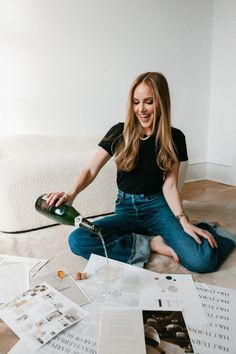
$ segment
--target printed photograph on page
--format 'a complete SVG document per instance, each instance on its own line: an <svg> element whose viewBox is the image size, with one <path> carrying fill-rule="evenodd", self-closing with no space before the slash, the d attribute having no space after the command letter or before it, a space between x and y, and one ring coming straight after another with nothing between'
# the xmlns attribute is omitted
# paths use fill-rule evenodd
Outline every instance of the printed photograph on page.
<svg viewBox="0 0 236 354"><path fill-rule="evenodd" d="M146 350L146 354L175 354L194 353L190 338L183 315L181 311L162 311L142 310L143 320L143 324L145 340Z"/></svg>

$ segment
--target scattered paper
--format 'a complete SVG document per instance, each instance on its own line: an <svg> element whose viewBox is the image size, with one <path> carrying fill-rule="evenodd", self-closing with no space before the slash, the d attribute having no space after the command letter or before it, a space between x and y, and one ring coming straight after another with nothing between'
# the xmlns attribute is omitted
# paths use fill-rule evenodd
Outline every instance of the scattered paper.
<svg viewBox="0 0 236 354"><path fill-rule="evenodd" d="M196 354L221 354L225 353L234 354L236 353L236 337L235 333L236 323L236 290L233 290L201 283L195 283L201 301L209 321L209 325L204 327L190 326L189 330Z"/></svg>
<svg viewBox="0 0 236 354"><path fill-rule="evenodd" d="M110 306L116 306L119 304L124 306L139 307L152 310L181 310L184 314L185 319L188 324L201 325L207 325L207 319L202 307L201 302L199 298L191 275L179 274L161 274L109 259L109 263L119 265L123 271L123 275L115 281L109 282L102 282L96 276L96 269L107 262L104 257L92 254L86 266L85 270L89 276L89 279L81 283L81 285L92 300L92 293L104 298L104 301L108 302Z"/></svg>
<svg viewBox="0 0 236 354"><path fill-rule="evenodd" d="M64 353L73 354L97 354L97 343L102 310L111 307L119 313L125 309L124 313L143 309L154 312L163 311L182 311L186 323L195 353L202 354L218 354L227 353L234 354L236 346L234 333L236 321L235 296L235 291L227 289L218 288L197 283L197 290L209 323L208 328L202 325L202 314L200 317L195 313L203 309L195 300L196 291L192 287L191 276L170 274L170 275L155 273L115 261L109 260L122 267L123 276L113 282L103 282L95 276L95 270L106 262L104 257L92 255L85 269L89 279L80 281L79 285L90 298L91 302L82 306L90 315L85 317L82 321L78 322L73 326L63 331L44 346L38 350L37 354L60 354ZM184 350L162 339L162 349L167 353L180 353ZM21 339L9 353L13 354L31 354ZM194 326L186 321L193 312L193 318L197 320ZM143 292L143 287L147 287L147 293ZM149 296L151 296L151 301L148 305ZM183 336L182 332L179 336Z"/></svg>
<svg viewBox="0 0 236 354"><path fill-rule="evenodd" d="M24 342L32 351L38 349L63 330L74 324L84 318L87 314L87 313L56 290L45 282L34 287L19 295L1 309L0 315L2 319Z"/></svg>
<svg viewBox="0 0 236 354"><path fill-rule="evenodd" d="M27 267L27 271L29 272L29 277L32 278L48 261L48 260L36 258L26 257L16 256L10 255L0 254L0 266L5 265L13 264L14 263L25 263Z"/></svg>
<svg viewBox="0 0 236 354"><path fill-rule="evenodd" d="M57 271L53 271L33 278L30 282L30 286L34 286L38 284L39 283L46 282L52 286L57 290L60 292L69 299L78 305L83 305L89 303L90 301L89 297L86 294L79 286L74 280L67 270L64 269L59 271L63 273L63 277L59 277Z"/></svg>
<svg viewBox="0 0 236 354"><path fill-rule="evenodd" d="M22 263L18 264L0 265L0 305L2 305L7 302L8 302L18 294L19 294L28 289L29 289L29 282L28 271L27 267L25 263Z"/></svg>

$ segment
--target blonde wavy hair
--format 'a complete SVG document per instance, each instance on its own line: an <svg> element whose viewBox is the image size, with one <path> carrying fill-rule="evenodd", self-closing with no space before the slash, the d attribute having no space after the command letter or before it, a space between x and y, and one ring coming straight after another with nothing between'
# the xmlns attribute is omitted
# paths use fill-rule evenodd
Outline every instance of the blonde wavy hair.
<svg viewBox="0 0 236 354"><path fill-rule="evenodd" d="M129 172L135 168L138 160L138 155L140 144L140 139L143 135L142 128L134 112L133 105L133 99L134 91L139 84L145 83L152 88L153 92L155 107L153 124L152 129L152 134L156 134L156 152L157 150L156 160L158 167L166 174L172 171L175 163L178 161L173 144L171 129L171 107L169 90L167 81L163 74L156 72L147 72L137 77L131 86L128 97L126 118L122 137L117 145L115 155L115 159L118 169L124 171Z"/></svg>

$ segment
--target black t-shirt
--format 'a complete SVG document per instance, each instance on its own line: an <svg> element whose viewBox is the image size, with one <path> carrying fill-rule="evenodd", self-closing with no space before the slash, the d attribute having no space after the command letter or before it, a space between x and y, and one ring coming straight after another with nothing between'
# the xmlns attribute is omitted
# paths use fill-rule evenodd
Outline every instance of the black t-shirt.
<svg viewBox="0 0 236 354"><path fill-rule="evenodd" d="M155 143L155 133L146 140L140 140L140 147L137 164L135 168L129 172L117 170L117 184L119 189L124 192L134 194L146 194L144 195L161 193L163 184L163 171L158 166L156 162L156 157L157 153ZM117 144L122 136L124 127L124 123L118 123L112 127L98 145L108 152L112 156L114 155ZM179 161L184 161L188 160L185 138L184 134L178 129L172 127L172 137L176 153Z"/></svg>

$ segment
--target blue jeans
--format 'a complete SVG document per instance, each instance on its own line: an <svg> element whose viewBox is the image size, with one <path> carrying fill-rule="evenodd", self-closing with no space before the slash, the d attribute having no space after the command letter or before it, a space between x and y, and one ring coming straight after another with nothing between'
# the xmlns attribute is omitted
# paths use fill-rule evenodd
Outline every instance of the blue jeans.
<svg viewBox="0 0 236 354"><path fill-rule="evenodd" d="M235 245L233 241L222 237L217 234L214 228L211 229L210 225L202 223L200 226L212 232L219 245L218 249L210 247L207 239L201 238L202 242L200 246L192 237L185 233L181 225L174 216L162 194L150 195L146 196L142 194L136 195L118 191L114 214L100 219L93 223L101 227L109 258L135 265L142 266L149 261L150 249L150 235L161 235L169 246L176 252L182 265L191 271L202 273L215 271L222 263ZM73 230L69 237L69 245L73 253L88 259L91 253L93 253L104 256L104 251L100 239L90 237L90 232L81 228Z"/></svg>

